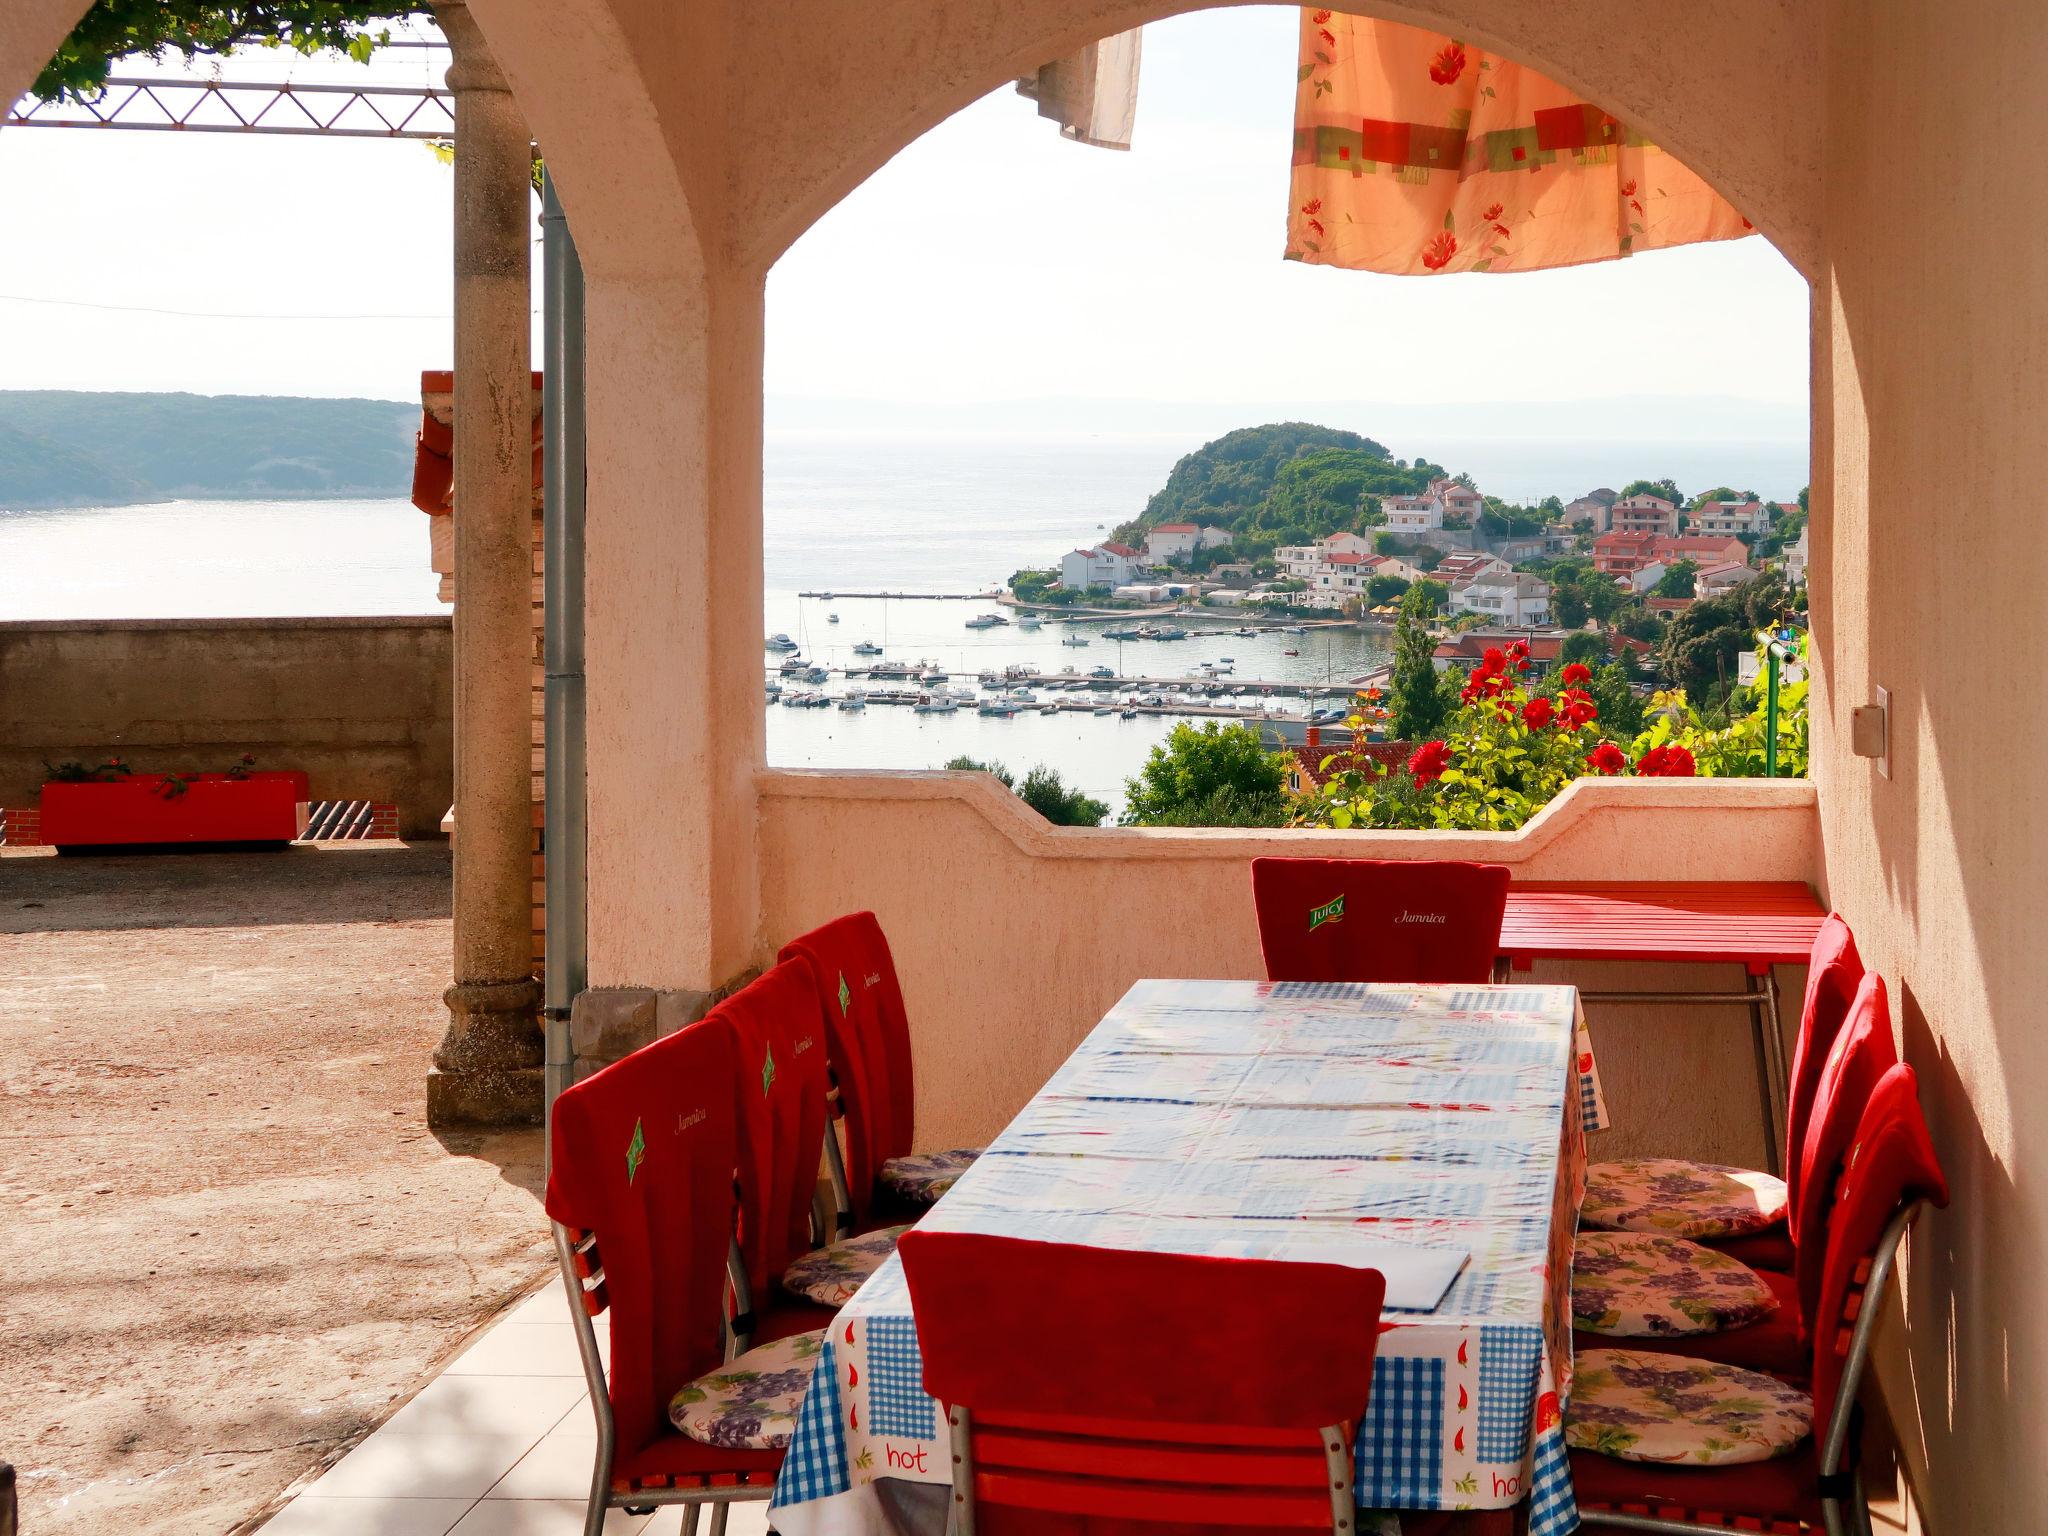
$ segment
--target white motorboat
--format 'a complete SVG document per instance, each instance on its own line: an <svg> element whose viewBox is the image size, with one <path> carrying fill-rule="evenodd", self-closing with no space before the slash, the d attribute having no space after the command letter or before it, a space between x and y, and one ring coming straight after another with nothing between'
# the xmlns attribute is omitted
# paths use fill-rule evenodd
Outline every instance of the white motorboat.
<svg viewBox="0 0 2048 1536"><path fill-rule="evenodd" d="M981 700L977 706L977 715L991 717L1008 718L1019 712L1019 706L1007 698L998 697Z"/></svg>
<svg viewBox="0 0 2048 1536"><path fill-rule="evenodd" d="M1078 633L1069 633L1062 638L1061 644L1066 646L1079 647L1085 647L1091 644L1091 637Z"/></svg>
<svg viewBox="0 0 2048 1536"><path fill-rule="evenodd" d="M916 714L951 714L959 708L957 702L950 694L929 692L920 695L913 708Z"/></svg>
<svg viewBox="0 0 2048 1536"><path fill-rule="evenodd" d="M1001 616L992 614L982 614L965 621L965 628L972 630L984 630L1008 625L1009 621Z"/></svg>
<svg viewBox="0 0 2048 1536"><path fill-rule="evenodd" d="M866 698L861 692L853 692L848 694L839 700L837 708L842 711L860 711L866 708Z"/></svg>
<svg viewBox="0 0 2048 1536"><path fill-rule="evenodd" d="M785 658L780 664L778 670L780 675L786 677L799 676L809 670L810 664L794 654Z"/></svg>
<svg viewBox="0 0 2048 1536"><path fill-rule="evenodd" d="M799 649L798 643L792 640L787 634L778 632L765 640L766 649L782 652L793 652Z"/></svg>
<svg viewBox="0 0 2048 1536"><path fill-rule="evenodd" d="M872 642L865 641L857 643L852 649L854 654L864 656L880 656L883 652L883 647Z"/></svg>
<svg viewBox="0 0 2048 1536"><path fill-rule="evenodd" d="M1042 621L1038 616L1031 614L1024 614L1018 619L1017 626L1024 631L1035 631L1041 628Z"/></svg>
<svg viewBox="0 0 2048 1536"><path fill-rule="evenodd" d="M835 612L827 614L827 622L830 624L836 624L840 623L840 616Z"/></svg>

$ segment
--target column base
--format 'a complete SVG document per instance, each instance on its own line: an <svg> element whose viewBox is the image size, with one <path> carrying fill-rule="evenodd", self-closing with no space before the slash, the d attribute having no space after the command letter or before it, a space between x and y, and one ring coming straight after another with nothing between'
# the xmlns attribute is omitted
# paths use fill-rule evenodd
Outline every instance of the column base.
<svg viewBox="0 0 2048 1536"><path fill-rule="evenodd" d="M544 1119L544 1073L542 1068L483 1068L453 1071L430 1067L426 1080L427 1125L436 1128L508 1128L539 1127Z"/></svg>
<svg viewBox="0 0 2048 1536"><path fill-rule="evenodd" d="M449 1028L436 1050L427 1080L427 1119L430 1127L536 1126L542 1123L544 1103L544 1045L536 1014L541 990L532 980L458 983L448 988L444 998L450 1010Z"/></svg>

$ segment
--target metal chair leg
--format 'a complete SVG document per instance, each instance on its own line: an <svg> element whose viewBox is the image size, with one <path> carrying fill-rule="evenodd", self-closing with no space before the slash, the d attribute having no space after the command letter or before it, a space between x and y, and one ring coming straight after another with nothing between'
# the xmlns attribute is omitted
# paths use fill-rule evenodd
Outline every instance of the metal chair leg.
<svg viewBox="0 0 2048 1536"><path fill-rule="evenodd" d="M685 1506L682 1527L682 1536L696 1536L702 1504L692 1503Z"/></svg>
<svg viewBox="0 0 2048 1536"><path fill-rule="evenodd" d="M726 1502L721 1502L713 1507L708 1536L724 1536L731 1505Z"/></svg>
<svg viewBox="0 0 2048 1536"><path fill-rule="evenodd" d="M1784 1172L1781 1125L1783 1112L1776 1089L1777 1074L1774 1064L1781 1052L1776 1041L1777 1022L1774 987L1759 986L1752 977L1749 992L1756 1080L1765 1142L1765 1171L1781 1177Z"/></svg>

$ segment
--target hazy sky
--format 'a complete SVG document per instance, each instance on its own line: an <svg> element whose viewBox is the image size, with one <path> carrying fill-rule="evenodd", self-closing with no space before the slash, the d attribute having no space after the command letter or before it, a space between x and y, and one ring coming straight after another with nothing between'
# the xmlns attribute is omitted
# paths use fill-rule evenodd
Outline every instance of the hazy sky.
<svg viewBox="0 0 2048 1536"><path fill-rule="evenodd" d="M1282 262L1297 12L1278 8L1199 13L1148 28L1134 151L1126 155L1073 146L1007 88L972 106L910 147L818 224L770 278L767 386L771 396L959 402L1071 397L1190 402L1401 401L1413 407L1471 401L1571 401L1633 396L1733 397L1802 434L1807 386L1806 285L1761 237L1544 274L1397 279ZM448 362L450 172L417 143L18 130L0 133L0 186L9 237L0 242L0 386L413 397L420 369ZM352 66L260 55L245 73L358 78ZM378 64L379 76L418 78L434 67L418 52Z"/></svg>

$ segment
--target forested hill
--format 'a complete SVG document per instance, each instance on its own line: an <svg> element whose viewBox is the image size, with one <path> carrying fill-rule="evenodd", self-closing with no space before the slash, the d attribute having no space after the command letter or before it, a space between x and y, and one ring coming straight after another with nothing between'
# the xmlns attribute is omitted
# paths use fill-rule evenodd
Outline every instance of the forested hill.
<svg viewBox="0 0 2048 1536"><path fill-rule="evenodd" d="M0 391L0 508L127 503L178 498L248 498L334 496L388 497L408 494L420 408L414 403L358 399L57 391Z"/></svg>
<svg viewBox="0 0 2048 1536"><path fill-rule="evenodd" d="M1160 523L1183 521L1219 526L1240 536L1239 545L1271 547L1377 523L1377 497L1421 491L1445 470L1422 460L1396 461L1384 445L1355 433L1304 423L1280 423L1235 430L1181 458L1138 519L1117 529L1116 538L1142 545L1144 531Z"/></svg>

